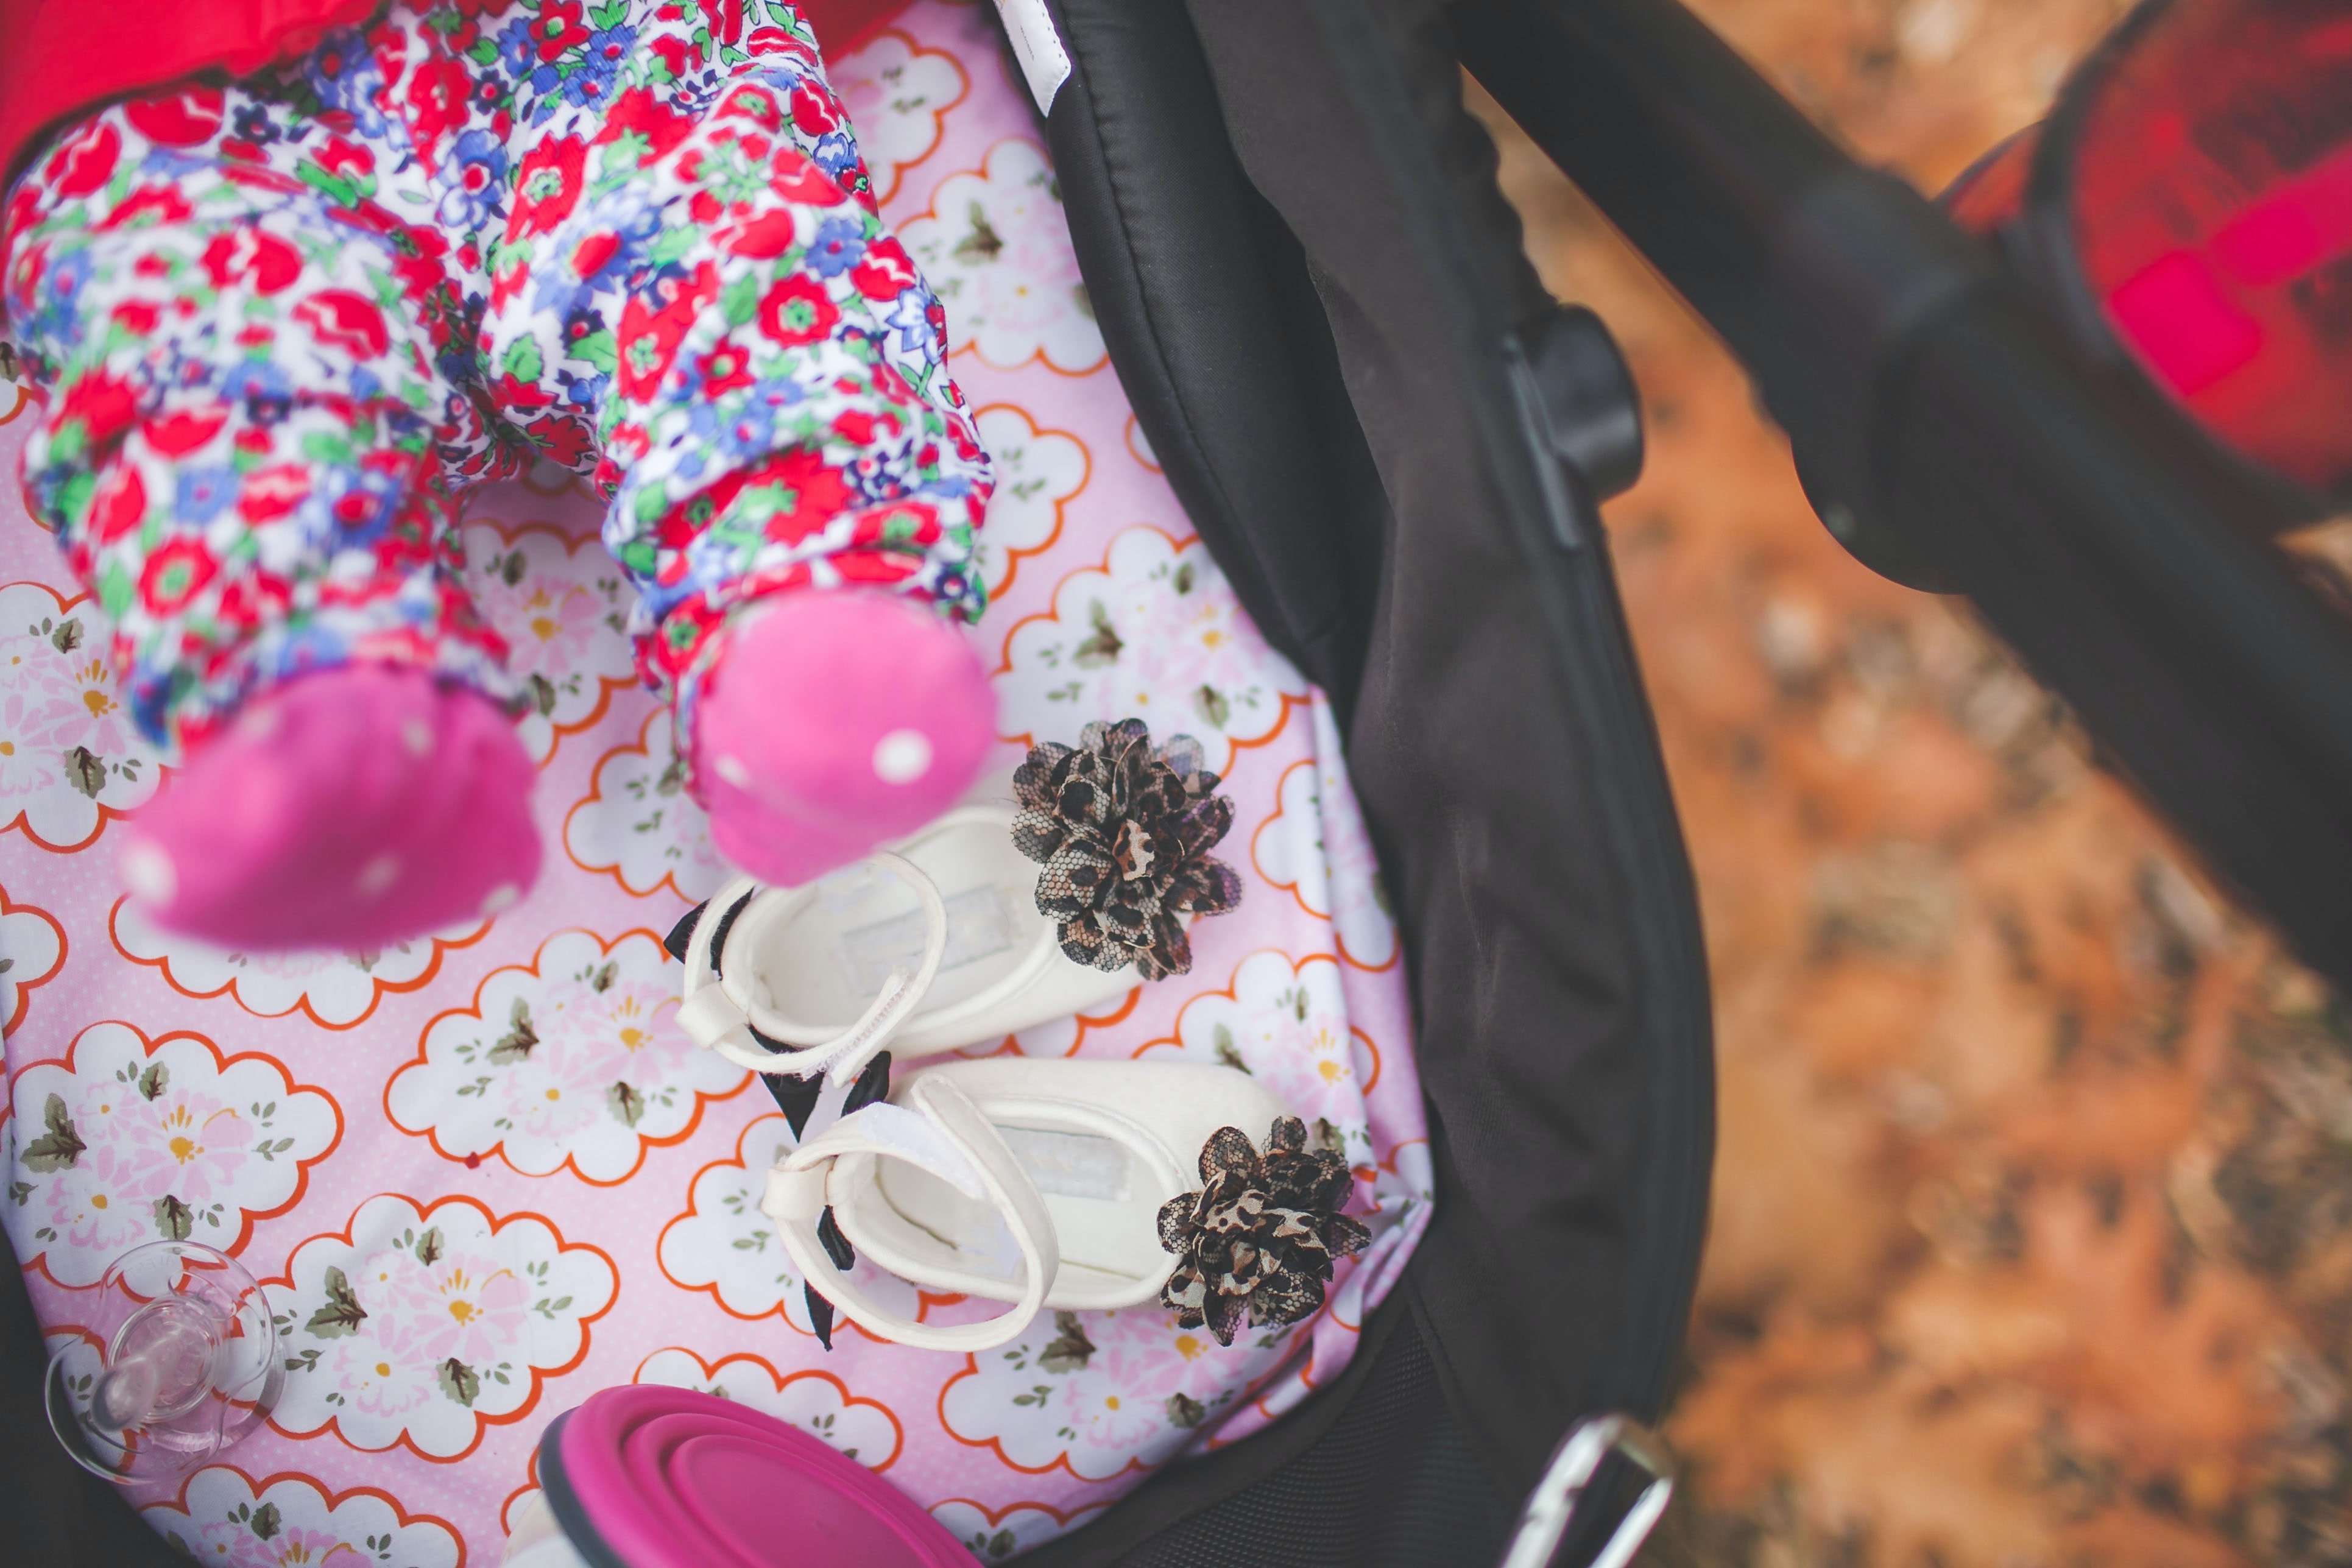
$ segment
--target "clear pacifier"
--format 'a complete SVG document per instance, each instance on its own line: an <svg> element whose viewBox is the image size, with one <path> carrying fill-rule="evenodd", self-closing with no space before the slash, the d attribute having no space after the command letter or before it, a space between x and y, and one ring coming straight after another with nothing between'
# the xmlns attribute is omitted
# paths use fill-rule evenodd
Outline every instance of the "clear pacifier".
<svg viewBox="0 0 2352 1568"><path fill-rule="evenodd" d="M93 1293L77 1304L84 1320L50 1359L44 1396L51 1428L77 1463L122 1485L170 1481L238 1442L266 1417L283 1387L275 1326L259 1284L237 1261L213 1247L191 1242L159 1242L128 1251L110 1268Z"/></svg>

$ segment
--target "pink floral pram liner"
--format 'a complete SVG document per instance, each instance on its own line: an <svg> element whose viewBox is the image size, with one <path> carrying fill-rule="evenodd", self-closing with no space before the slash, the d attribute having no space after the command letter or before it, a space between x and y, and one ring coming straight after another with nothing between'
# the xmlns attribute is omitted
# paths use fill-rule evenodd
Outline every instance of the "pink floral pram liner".
<svg viewBox="0 0 2352 1568"><path fill-rule="evenodd" d="M537 804L551 864L530 900L499 918L375 953L268 958L212 951L158 934L121 901L109 826L152 794L161 770L116 703L105 636L10 485L0 498L0 1003L9 1079L5 1222L52 1345L82 1345L75 1303L121 1250L169 1234L232 1250L270 1288L290 1375L270 1428L165 1493L135 1495L151 1522L215 1563L370 1563L409 1568L494 1563L543 1425L600 1387L638 1380L712 1388L806 1428L883 1473L991 1561L1071 1528L1170 1459L1256 1430L1345 1363L1363 1317L1393 1280L1427 1218L1428 1162L1400 958L1327 706L1252 628L1157 472L1088 314L1046 160L983 7L925 0L835 70L889 218L948 303L960 378L1001 472L984 538L992 610L971 635L995 668L1008 768L1033 738L1072 740L1086 721L1130 716L1202 740L1238 807L1223 852L1247 884L1242 910L1194 929L1194 971L1004 1042L1007 1052L1237 1062L1344 1140L1374 1246L1342 1268L1323 1315L1225 1350L1159 1309L1045 1317L1017 1344L974 1358L878 1343L845 1323L829 1354L814 1339L800 1286L754 1205L763 1172L790 1135L761 1087L683 1038L660 935L726 876L679 784L666 715L631 680L623 581L597 542L594 504L562 485L481 494L466 527L470 584L539 699L523 731L542 772ZM0 381L0 459L12 474L34 404ZM898 1288L903 1306L944 1322L989 1308Z"/></svg>

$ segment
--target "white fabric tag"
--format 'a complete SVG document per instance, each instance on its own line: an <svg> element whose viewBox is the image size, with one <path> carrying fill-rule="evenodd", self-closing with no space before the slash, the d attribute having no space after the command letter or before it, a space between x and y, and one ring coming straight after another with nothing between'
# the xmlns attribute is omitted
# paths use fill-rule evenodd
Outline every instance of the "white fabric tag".
<svg viewBox="0 0 2352 1568"><path fill-rule="evenodd" d="M995 0L996 6L1040 113L1048 115L1060 88L1072 73L1070 60L1044 0Z"/></svg>
<svg viewBox="0 0 2352 1568"><path fill-rule="evenodd" d="M998 1131L1020 1164L1043 1194L1098 1201L1123 1201L1132 1196L1129 1157L1118 1142L1102 1136L1000 1124Z"/></svg>
<svg viewBox="0 0 2352 1568"><path fill-rule="evenodd" d="M916 971L924 953L925 912L919 909L845 931L835 942L835 957L851 990L876 994L894 970ZM943 973L1010 950L1022 937L1018 918L1000 888L985 884L945 900L949 935L939 970Z"/></svg>

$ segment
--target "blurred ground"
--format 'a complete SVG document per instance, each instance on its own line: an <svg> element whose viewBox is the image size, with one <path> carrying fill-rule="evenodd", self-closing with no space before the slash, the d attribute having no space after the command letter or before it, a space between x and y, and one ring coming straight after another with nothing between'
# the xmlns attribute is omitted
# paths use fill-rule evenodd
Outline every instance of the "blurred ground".
<svg viewBox="0 0 2352 1568"><path fill-rule="evenodd" d="M1669 1427L1692 1479L1649 1562L1766 1568L2018 1568L2039 1564L2351 1563L2352 1017L2210 889L2189 858L2116 784L2093 770L2063 714L1957 606L1895 588L1851 563L1814 521L1740 372L1527 142L1485 104L1536 258L1555 293L1599 307L1624 342L1645 394L1652 441L1647 478L1609 510L1612 537L1702 888L1719 1025L1721 1139L1710 1236L1684 1385ZM2118 0L1700 0L1706 16L1864 154L1936 189L2000 137L2038 117L2072 60L2123 11Z"/></svg>

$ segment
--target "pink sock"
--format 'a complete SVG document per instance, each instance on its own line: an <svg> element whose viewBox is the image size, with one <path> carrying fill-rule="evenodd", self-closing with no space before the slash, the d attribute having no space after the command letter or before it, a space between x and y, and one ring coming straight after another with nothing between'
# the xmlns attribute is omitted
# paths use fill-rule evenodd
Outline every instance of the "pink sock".
<svg viewBox="0 0 2352 1568"><path fill-rule="evenodd" d="M961 635L926 605L895 595L849 591L782 594L750 611L733 629L700 695L696 725L696 763L719 850L755 877L786 886L810 880L925 824L954 803L975 779L993 741L995 701L984 671Z"/></svg>
<svg viewBox="0 0 2352 1568"><path fill-rule="evenodd" d="M506 907L534 880L541 851L528 805L535 771L509 719L488 699L415 668L362 664L302 676L251 700L231 726L198 745L156 799L132 820L120 862L123 878L159 925L217 944L248 951L376 947Z"/></svg>

